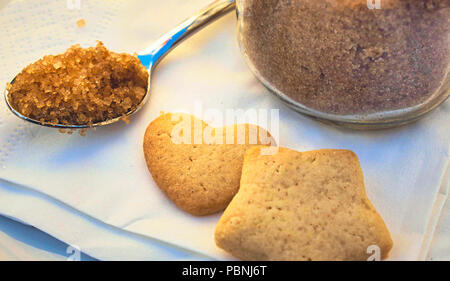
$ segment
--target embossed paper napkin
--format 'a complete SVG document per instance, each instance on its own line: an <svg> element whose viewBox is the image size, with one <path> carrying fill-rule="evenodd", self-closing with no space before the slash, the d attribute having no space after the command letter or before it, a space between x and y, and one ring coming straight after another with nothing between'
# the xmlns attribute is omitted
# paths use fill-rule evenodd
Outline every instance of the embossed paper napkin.
<svg viewBox="0 0 450 281"><path fill-rule="evenodd" d="M152 76L151 97L144 109L131 119L130 125L120 123L88 132L86 136L60 134L57 130L26 124L10 114L4 104L0 102L0 177L3 182L16 183L76 210L81 214L120 229L138 233L164 243L195 251L213 258L226 259L230 257L214 245L213 232L220 214L198 219L183 212L167 199L154 183L146 168L142 148L143 135L147 125L163 111L183 111L200 114L209 108L225 113L229 109L280 109L279 145L302 151L323 148L351 149L358 154L364 173L368 195L386 222L394 240L394 246L390 259L424 259L428 251L429 243L439 212L433 212L433 208L438 210L447 196L449 179L445 175L449 157L449 126L450 106L449 101L419 122L395 129L367 132L333 128L302 116L290 110L264 89L250 72L241 56L236 39L236 16L231 13L184 43L165 59ZM176 0L160 1L81 1L81 9L69 9L64 1L14 1L0 11L0 84L4 84L11 79L25 66L45 54L60 52L74 43L93 44L99 38L111 50L133 52L143 49L176 24L209 2L205 0L180 1ZM18 210L16 218L41 227L58 224L58 219L64 218L64 210L55 209L53 220L40 215L26 216ZM14 217L14 207L22 204L21 197L9 196L8 208L0 211ZM86 27L78 28L75 21L79 18L86 19ZM95 248L95 242L80 247ZM38 214L44 210L29 208ZM76 231L84 232L81 223ZM75 230L68 228L59 232Z"/></svg>

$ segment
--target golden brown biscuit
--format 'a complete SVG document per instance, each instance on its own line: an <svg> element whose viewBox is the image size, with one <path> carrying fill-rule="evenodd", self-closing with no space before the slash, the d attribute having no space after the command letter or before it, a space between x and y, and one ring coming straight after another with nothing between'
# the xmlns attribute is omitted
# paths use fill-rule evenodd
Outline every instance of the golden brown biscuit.
<svg viewBox="0 0 450 281"><path fill-rule="evenodd" d="M344 150L321 150L306 152L299 152L280 147L277 154L270 156L261 155L259 146L246 151L239 191L226 209L217 226L215 234L216 245L237 257L246 260L365 260L369 258L368 247L374 245L380 249L380 258L386 258L393 244L385 224L366 195L361 168L357 157L353 152Z"/></svg>
<svg viewBox="0 0 450 281"><path fill-rule="evenodd" d="M200 216L212 214L224 210L238 190L244 154L251 145L274 144L273 138L264 130L258 126L245 124L219 128L210 127L204 122L190 115L181 113L173 114L169 113L161 116L154 120L148 127L145 133L143 146L146 162L149 170L157 184L178 207L194 215Z"/></svg>

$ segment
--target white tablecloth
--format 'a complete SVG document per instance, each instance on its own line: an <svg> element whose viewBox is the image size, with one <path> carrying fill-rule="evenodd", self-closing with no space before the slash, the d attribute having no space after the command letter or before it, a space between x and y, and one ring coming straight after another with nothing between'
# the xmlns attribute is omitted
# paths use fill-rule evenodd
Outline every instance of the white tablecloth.
<svg viewBox="0 0 450 281"><path fill-rule="evenodd" d="M423 259L427 256L448 190L448 185L449 133L450 102L446 103L421 121L401 128L372 132L363 132L332 128L302 116L289 109L266 91L251 74L240 55L236 40L235 15L230 14L184 43L168 56L152 77L151 99L144 109L131 119L131 125L117 124L88 132L87 137L63 135L54 130L23 123L7 111L4 104L0 104L0 213L13 217L35 226L69 243L77 243L87 253L100 259L166 259L185 258L197 255L204 258L227 259L232 258L214 245L213 234L219 215L202 218L193 217L177 209L159 190L146 169L141 146L145 127L162 111L180 111L193 112L196 105L224 112L228 109L280 109L279 144L298 150L326 148L340 148L354 150L360 158L364 173L368 195L387 223L394 241L391 259ZM69 9L64 1L14 1L0 11L0 84L4 84L29 63L46 54L60 52L74 43L92 45L96 39L102 40L110 50L133 52L145 48L176 24L209 2L208 0L126 1L81 1L81 9ZM85 28L77 28L76 21L81 18L86 20ZM98 229L101 225L103 235L120 234L107 236L92 236ZM122 239L131 232L140 234L130 239ZM136 242L135 237L145 239ZM140 248L143 242L148 247Z"/></svg>

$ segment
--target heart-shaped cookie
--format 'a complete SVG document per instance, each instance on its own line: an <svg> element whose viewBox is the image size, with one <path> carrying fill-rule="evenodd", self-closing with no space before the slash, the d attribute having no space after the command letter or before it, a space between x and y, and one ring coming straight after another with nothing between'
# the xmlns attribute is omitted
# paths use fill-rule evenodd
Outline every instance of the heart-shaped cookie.
<svg viewBox="0 0 450 281"><path fill-rule="evenodd" d="M180 208L194 215L201 216L215 213L224 210L238 190L245 151L250 147L256 145L275 145L275 141L267 131L255 125L243 124L217 128L212 127L191 115L180 113L168 113L160 116L149 125L145 133L143 146L147 166L155 181L164 193Z"/></svg>

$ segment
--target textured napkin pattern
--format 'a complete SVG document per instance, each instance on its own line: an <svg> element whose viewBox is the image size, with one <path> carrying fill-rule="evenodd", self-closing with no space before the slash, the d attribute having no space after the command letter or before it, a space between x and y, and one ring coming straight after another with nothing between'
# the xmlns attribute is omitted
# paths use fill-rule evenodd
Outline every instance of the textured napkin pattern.
<svg viewBox="0 0 450 281"><path fill-rule="evenodd" d="M142 140L146 126L163 111L169 112L182 111L198 115L194 110L199 103L204 110L212 108L224 113L227 109L280 109L279 143L283 146L302 151L324 148L350 149L358 153L364 173L368 196L387 223L394 242L391 258L415 260L425 256L428 250L429 237L435 227L429 223L440 214L433 211L438 198L447 197L449 179L444 177L449 157L449 130L450 102L446 103L421 121L401 128L370 132L364 132L333 128L302 116L289 109L267 92L252 75L245 64L238 48L235 15L231 13L182 44L164 60L153 75L151 94L148 104L137 115L132 117L130 125L119 123L89 131L86 137L63 135L54 130L24 123L7 111L4 102L0 102L0 179L20 184L56 200L106 224L135 232L216 258L231 258L214 245L213 234L219 215L197 218L180 211L157 187L147 170L142 150ZM209 2L205 0L180 1L176 0L82 1L81 10L68 9L65 1L14 1L0 11L0 91L24 66L46 54L62 52L73 43L94 44L96 39L102 40L111 50L133 52L143 49L179 22ZM50 221L37 215L21 218L26 222L50 229L59 223L57 212ZM86 26L80 29L75 24L80 17L86 19ZM14 208L8 208L8 215L14 216ZM16 204L22 204L18 196Z"/></svg>

